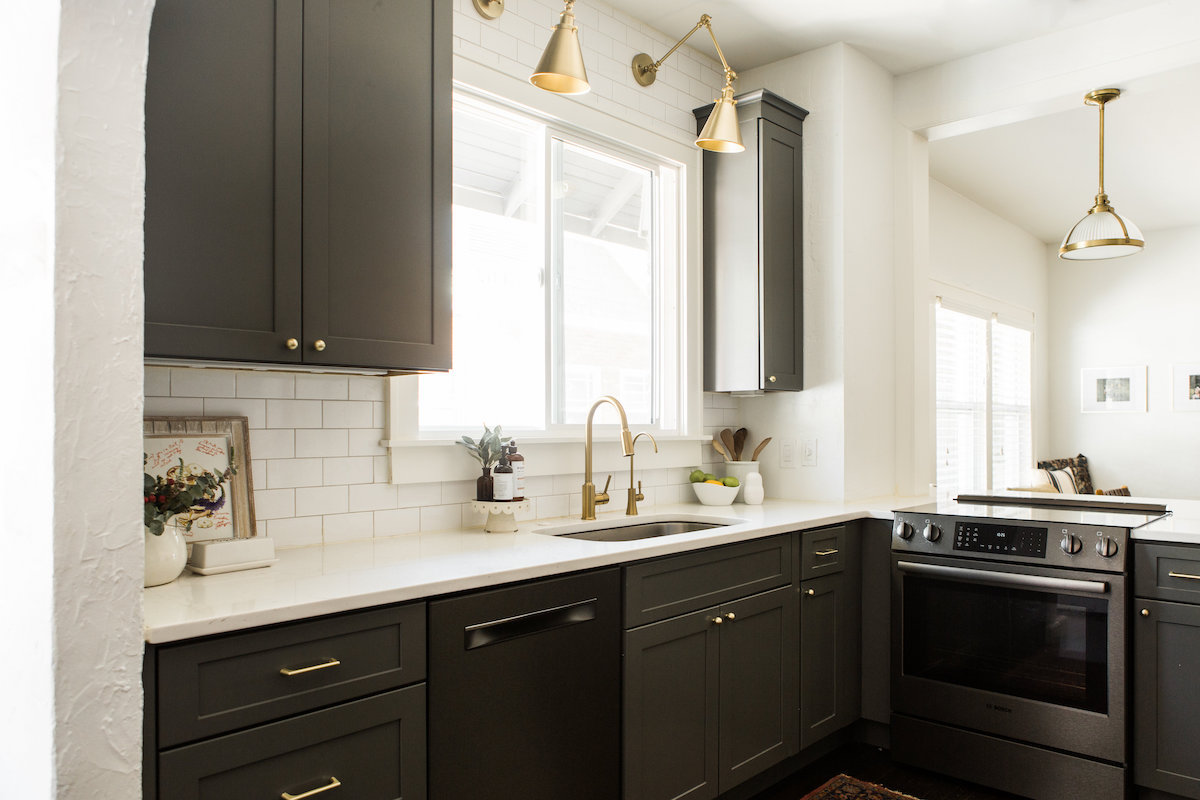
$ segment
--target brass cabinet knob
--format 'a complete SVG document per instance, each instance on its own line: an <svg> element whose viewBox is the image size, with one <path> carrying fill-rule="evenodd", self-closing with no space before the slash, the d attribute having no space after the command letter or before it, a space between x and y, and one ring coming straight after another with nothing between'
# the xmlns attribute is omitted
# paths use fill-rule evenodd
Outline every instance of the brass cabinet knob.
<svg viewBox="0 0 1200 800"><path fill-rule="evenodd" d="M711 619L712 623L718 625L723 624L724 618L718 616Z"/></svg>
<svg viewBox="0 0 1200 800"><path fill-rule="evenodd" d="M314 342L313 346L316 351L320 352L326 349L326 345L325 340L319 339Z"/></svg>
<svg viewBox="0 0 1200 800"><path fill-rule="evenodd" d="M734 613L730 612L725 614L725 618L731 621L734 621L736 617Z"/></svg>
<svg viewBox="0 0 1200 800"><path fill-rule="evenodd" d="M768 380L773 383L777 381L777 377L773 375L769 376Z"/></svg>
<svg viewBox="0 0 1200 800"><path fill-rule="evenodd" d="M810 588L806 590L805 589L805 594L809 596L815 596L815 590L811 588Z"/></svg>
<svg viewBox="0 0 1200 800"><path fill-rule="evenodd" d="M1149 609L1142 609L1141 611L1141 615L1145 617L1149 617L1150 613Z"/></svg>
<svg viewBox="0 0 1200 800"><path fill-rule="evenodd" d="M296 350L299 346L299 341L295 338L288 338L285 343L288 350Z"/></svg>

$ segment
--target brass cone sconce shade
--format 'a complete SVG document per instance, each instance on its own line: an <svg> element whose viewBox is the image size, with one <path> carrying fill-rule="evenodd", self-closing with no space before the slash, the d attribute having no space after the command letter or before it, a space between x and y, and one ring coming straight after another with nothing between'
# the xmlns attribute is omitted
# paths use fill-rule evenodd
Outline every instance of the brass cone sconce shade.
<svg viewBox="0 0 1200 800"><path fill-rule="evenodd" d="M1097 260L1127 256L1139 252L1144 246L1143 234L1133 222L1119 215L1111 205L1104 189L1104 109L1106 103L1119 97L1121 91L1112 88L1095 90L1085 96L1085 104L1099 106L1099 188L1094 204L1085 217L1073 226L1064 239L1059 251L1060 258L1070 260Z"/></svg>
<svg viewBox="0 0 1200 800"><path fill-rule="evenodd" d="M743 152L745 148L741 138L732 86L737 74L729 67L713 32L710 15L704 14L696 25L660 59L655 62L648 54L640 53L634 56L631 66L636 83L646 88L654 83L658 69L677 49L702 27L707 28L725 72L725 84L704 127L695 142L698 147L714 152L729 153Z"/></svg>
<svg viewBox="0 0 1200 800"><path fill-rule="evenodd" d="M532 84L544 90L556 93L574 95L587 93L590 89L584 64L573 12L574 0L567 0L559 22L554 28L549 41L530 79Z"/></svg>

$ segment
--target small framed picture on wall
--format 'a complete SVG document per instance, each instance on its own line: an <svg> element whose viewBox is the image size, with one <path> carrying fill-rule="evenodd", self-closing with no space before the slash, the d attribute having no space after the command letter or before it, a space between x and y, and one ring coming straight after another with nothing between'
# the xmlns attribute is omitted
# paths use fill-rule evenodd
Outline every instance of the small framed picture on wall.
<svg viewBox="0 0 1200 800"><path fill-rule="evenodd" d="M1132 366L1128 367L1087 368L1081 369L1081 412L1086 413L1116 413L1145 412L1147 408L1146 397L1147 366Z"/></svg>
<svg viewBox="0 0 1200 800"><path fill-rule="evenodd" d="M1172 389L1172 406L1175 411L1200 411L1200 362L1192 364L1178 364L1173 366Z"/></svg>

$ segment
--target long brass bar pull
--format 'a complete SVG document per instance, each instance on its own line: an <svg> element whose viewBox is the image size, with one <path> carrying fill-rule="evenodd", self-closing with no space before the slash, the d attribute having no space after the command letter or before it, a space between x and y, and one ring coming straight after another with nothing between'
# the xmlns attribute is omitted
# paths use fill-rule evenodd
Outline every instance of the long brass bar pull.
<svg viewBox="0 0 1200 800"><path fill-rule="evenodd" d="M341 782L335 777L331 776L329 784L300 794L294 795L288 792L281 793L281 800L302 800L341 786Z"/></svg>
<svg viewBox="0 0 1200 800"><path fill-rule="evenodd" d="M814 555L819 557L823 557L833 555L839 553L839 549L827 549L823 550L814 551Z"/></svg>
<svg viewBox="0 0 1200 800"><path fill-rule="evenodd" d="M340 665L341 662L335 658L330 658L325 662L297 669L281 668L279 673L285 676L293 676Z"/></svg>
<svg viewBox="0 0 1200 800"><path fill-rule="evenodd" d="M1169 571L1168 576L1172 578L1180 578L1200 581L1200 575L1196 575L1183 573L1178 573L1174 571Z"/></svg>

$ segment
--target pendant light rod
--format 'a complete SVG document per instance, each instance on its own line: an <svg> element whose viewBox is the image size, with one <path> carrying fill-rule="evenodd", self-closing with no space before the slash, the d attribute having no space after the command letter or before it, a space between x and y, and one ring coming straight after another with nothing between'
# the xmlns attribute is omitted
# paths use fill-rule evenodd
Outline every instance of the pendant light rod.
<svg viewBox="0 0 1200 800"><path fill-rule="evenodd" d="M1120 97L1120 90L1112 88L1094 90L1085 96L1085 104L1098 106L1099 114L1099 165L1098 172L1099 180L1097 200L1097 205L1106 206L1108 201L1104 189L1105 135L1105 124L1104 117L1106 104L1110 101Z"/></svg>
<svg viewBox="0 0 1200 800"><path fill-rule="evenodd" d="M675 52L694 34L702 27L707 29L724 69L726 86L730 86L737 76L735 72L731 69L716 38L711 25L711 15L703 14L691 30L683 37L661 58L654 62L646 53L635 55L632 65L635 79L641 86L648 86L654 83L657 71L668 58Z"/></svg>

